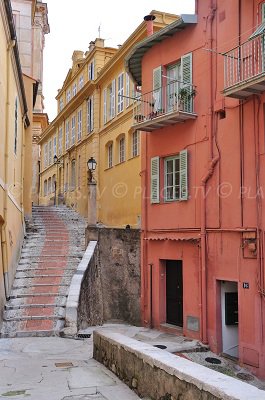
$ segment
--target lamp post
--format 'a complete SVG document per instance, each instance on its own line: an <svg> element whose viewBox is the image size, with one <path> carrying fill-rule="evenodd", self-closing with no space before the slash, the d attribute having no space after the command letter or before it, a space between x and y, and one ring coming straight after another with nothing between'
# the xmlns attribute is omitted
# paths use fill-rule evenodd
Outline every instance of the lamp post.
<svg viewBox="0 0 265 400"><path fill-rule="evenodd" d="M54 164L57 165L56 175L56 179L54 183L55 196L54 199L54 205L56 205L56 193L58 178L58 166L62 166L63 168L63 162L62 160L58 160L58 159L57 155L54 155ZM59 187L58 189L58 204L59 202Z"/></svg>
<svg viewBox="0 0 265 400"><path fill-rule="evenodd" d="M91 156L87 162L88 174L88 225L96 225L97 218L96 197L96 186L97 184L93 176L93 174L96 169L97 164L96 160L92 157Z"/></svg>

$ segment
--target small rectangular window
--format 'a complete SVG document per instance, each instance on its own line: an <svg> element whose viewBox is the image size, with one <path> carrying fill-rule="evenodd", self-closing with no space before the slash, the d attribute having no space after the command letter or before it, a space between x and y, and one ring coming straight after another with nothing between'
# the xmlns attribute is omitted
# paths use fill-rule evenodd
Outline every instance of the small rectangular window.
<svg viewBox="0 0 265 400"><path fill-rule="evenodd" d="M72 92L73 94L73 98L77 93L77 87L76 83L74 83Z"/></svg>
<svg viewBox="0 0 265 400"><path fill-rule="evenodd" d="M48 146L47 142L44 146L44 167L47 167L48 165Z"/></svg>
<svg viewBox="0 0 265 400"><path fill-rule="evenodd" d="M66 102L69 103L71 99L71 91L72 90L68 89L66 97Z"/></svg>
<svg viewBox="0 0 265 400"><path fill-rule="evenodd" d="M113 143L109 144L108 149L108 168L111 168L113 165L113 144L111 144Z"/></svg>
<svg viewBox="0 0 265 400"><path fill-rule="evenodd" d="M56 136L54 136L53 141L53 156L57 155L57 140Z"/></svg>
<svg viewBox="0 0 265 400"><path fill-rule="evenodd" d="M120 163L125 161L125 139L124 137L120 139L119 144L119 161Z"/></svg>
<svg viewBox="0 0 265 400"><path fill-rule="evenodd" d="M107 121L107 89L104 89L103 95L104 99L103 112L103 119L105 125Z"/></svg>
<svg viewBox="0 0 265 400"><path fill-rule="evenodd" d="M59 102L59 111L62 111L64 106L63 99L61 98Z"/></svg>
<svg viewBox="0 0 265 400"><path fill-rule="evenodd" d="M139 155L139 131L135 131L134 133L133 131L132 138L132 157L135 157Z"/></svg>
<svg viewBox="0 0 265 400"><path fill-rule="evenodd" d="M58 143L58 155L61 155L62 153L62 141L63 137L61 136L63 136L62 127L59 128Z"/></svg>
<svg viewBox="0 0 265 400"><path fill-rule="evenodd" d="M94 100L93 96L89 98L88 97L87 104L87 133L91 133L93 131L94 127L94 115L93 106Z"/></svg>
<svg viewBox="0 0 265 400"><path fill-rule="evenodd" d="M82 74L79 79L79 89L82 89L84 85L84 77Z"/></svg>

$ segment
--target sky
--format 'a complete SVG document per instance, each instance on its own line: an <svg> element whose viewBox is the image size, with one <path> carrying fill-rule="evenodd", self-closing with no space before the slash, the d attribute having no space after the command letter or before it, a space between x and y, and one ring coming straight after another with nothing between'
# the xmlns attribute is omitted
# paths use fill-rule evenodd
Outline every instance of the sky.
<svg viewBox="0 0 265 400"><path fill-rule="evenodd" d="M99 36L98 28L100 27L100 37L105 39L105 46L116 47L124 42L143 20L143 17L148 14L153 10L162 11L174 14L190 14L194 13L194 0L114 0L110 1L102 0L44 0L48 6L48 16L50 28L50 33L45 36L44 63L44 68L43 85L45 110L48 114L50 122L56 117L57 111L57 106L55 98L57 92L62 86L68 71L71 67L72 62L71 59L73 51L78 50L87 51L89 46L89 42Z"/></svg>

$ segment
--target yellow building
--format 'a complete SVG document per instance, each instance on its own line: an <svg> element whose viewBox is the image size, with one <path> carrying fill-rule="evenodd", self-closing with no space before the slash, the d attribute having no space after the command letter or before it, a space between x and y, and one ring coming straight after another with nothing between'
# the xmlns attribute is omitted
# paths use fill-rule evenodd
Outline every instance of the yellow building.
<svg viewBox="0 0 265 400"><path fill-rule="evenodd" d="M0 252L0 322L1 320L4 303L9 294L21 248L24 235L24 210L30 212L31 202L27 195L29 191L31 171L30 167L31 157L31 124L32 112L28 112L27 104L33 105L33 87L36 82L30 78L22 75L15 29L10 1L0 2L0 76L0 111L1 117L0 144L0 237L1 241Z"/></svg>
<svg viewBox="0 0 265 400"><path fill-rule="evenodd" d="M91 185L87 185L88 178L87 161L92 157L97 161L97 168L94 175L97 186L97 206L96 221L110 227L124 227L128 224L132 227L140 227L141 190L140 186L140 138L139 133L130 131L132 123L132 100L135 95L136 90L129 76L125 71L124 60L126 56L136 43L142 40L147 35L145 22L142 22L119 49L104 47L104 40L99 38L90 43L89 51L84 56L83 52L75 51L72 58L73 65L67 76L63 86L57 95L58 107L58 114L43 134L40 140L41 148L41 179L40 204L45 205L56 203L61 202L74 208L85 217L90 217L93 212L93 201L91 201ZM153 24L154 32L178 18L174 15L154 11L150 13L156 17ZM54 155L58 156L58 162L54 165Z"/></svg>

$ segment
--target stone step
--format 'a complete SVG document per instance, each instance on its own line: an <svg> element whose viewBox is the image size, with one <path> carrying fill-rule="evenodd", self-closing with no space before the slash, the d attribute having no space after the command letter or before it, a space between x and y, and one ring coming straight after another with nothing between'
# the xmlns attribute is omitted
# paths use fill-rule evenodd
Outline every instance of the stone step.
<svg viewBox="0 0 265 400"><path fill-rule="evenodd" d="M52 273L52 270L47 271L47 269L44 269L44 271L38 271L36 274L36 269L32 269L30 272L30 270L26 271L24 270L23 272L17 270L17 272L15 276L15 279L26 279L45 278L57 278L72 277L73 273L71 270L56 269L54 273Z"/></svg>
<svg viewBox="0 0 265 400"><path fill-rule="evenodd" d="M42 308L40 309L48 308L52 307L65 308L65 305L59 305L54 302L55 303L45 304L23 304L19 304L19 302L17 302L17 305L9 305L8 302L5 306L5 310L9 311L16 310L26 309L35 308Z"/></svg>
<svg viewBox="0 0 265 400"><path fill-rule="evenodd" d="M68 293L69 292L65 289L68 287L62 287L64 288L60 288L59 292L52 292L54 291L44 292L46 291L35 293L27 293L25 289L20 289L12 290L11 294L10 295L10 299L23 298L27 298L45 296L49 296L56 297L61 296L66 297Z"/></svg>
<svg viewBox="0 0 265 400"><path fill-rule="evenodd" d="M17 309L13 309L5 310L4 313L3 317L4 321L15 321L42 319L60 319L65 317L65 308L59 307L54 307L50 306L48 307L30 307Z"/></svg>
<svg viewBox="0 0 265 400"><path fill-rule="evenodd" d="M30 295L32 296L24 296L13 298L10 299L7 303L5 307L7 309L29 307L35 307L39 306L42 307L43 305L48 307L54 305L61 307L65 307L67 298L66 296L58 296L54 295L48 296L45 295L41 296L36 296Z"/></svg>

